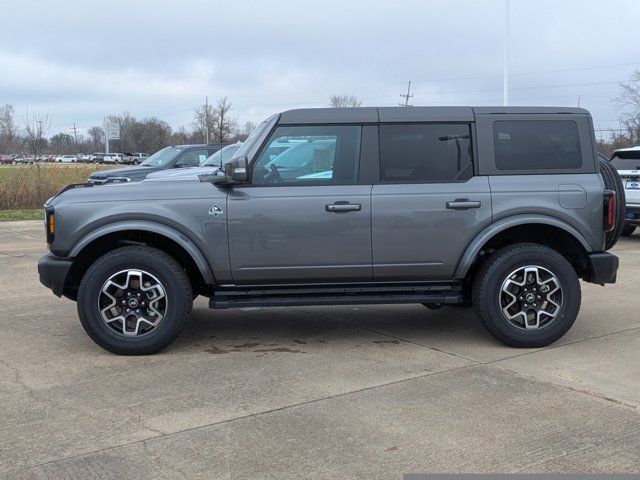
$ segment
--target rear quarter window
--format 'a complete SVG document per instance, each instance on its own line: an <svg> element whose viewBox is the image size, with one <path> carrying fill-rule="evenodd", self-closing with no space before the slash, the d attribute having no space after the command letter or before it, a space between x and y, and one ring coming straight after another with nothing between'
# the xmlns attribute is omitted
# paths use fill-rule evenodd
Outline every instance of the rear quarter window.
<svg viewBox="0 0 640 480"><path fill-rule="evenodd" d="M494 121L494 148L496 169L504 171L535 170L563 170L580 169L582 165L582 158L577 124L570 120L516 120L512 121Z"/></svg>

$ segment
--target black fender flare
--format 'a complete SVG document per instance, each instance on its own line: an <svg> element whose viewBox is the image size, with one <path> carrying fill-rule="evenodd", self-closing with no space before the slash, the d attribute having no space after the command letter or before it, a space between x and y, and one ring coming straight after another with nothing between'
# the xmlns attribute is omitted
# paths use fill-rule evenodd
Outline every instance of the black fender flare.
<svg viewBox="0 0 640 480"><path fill-rule="evenodd" d="M95 240L105 235L122 231L130 231L132 230L145 231L161 235L173 241L182 247L190 256L198 268L203 279L208 284L214 284L215 282L213 273L209 264L201 250L194 242L182 233L169 226L152 221L138 220L124 220L111 223L97 228L86 235L76 242L69 252L68 257L74 258L88 245Z"/></svg>

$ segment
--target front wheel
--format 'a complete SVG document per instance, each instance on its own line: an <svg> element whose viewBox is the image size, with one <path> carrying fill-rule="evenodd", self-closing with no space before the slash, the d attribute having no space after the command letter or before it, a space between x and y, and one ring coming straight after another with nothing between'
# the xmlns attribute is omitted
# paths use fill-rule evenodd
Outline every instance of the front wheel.
<svg viewBox="0 0 640 480"><path fill-rule="evenodd" d="M125 355L139 355L156 353L172 343L188 320L191 312L193 295L189 278L180 264L171 256L160 250L145 246L127 246L108 252L97 260L84 275L78 293L77 307L82 326L95 343L113 353Z"/></svg>
<svg viewBox="0 0 640 480"><path fill-rule="evenodd" d="M551 344L563 336L572 326L578 314L581 301L581 291L578 277L573 267L564 257L554 250L541 245L523 243L500 249L488 258L477 273L473 287L473 301L476 312L489 332L501 342L511 347L541 347Z"/></svg>

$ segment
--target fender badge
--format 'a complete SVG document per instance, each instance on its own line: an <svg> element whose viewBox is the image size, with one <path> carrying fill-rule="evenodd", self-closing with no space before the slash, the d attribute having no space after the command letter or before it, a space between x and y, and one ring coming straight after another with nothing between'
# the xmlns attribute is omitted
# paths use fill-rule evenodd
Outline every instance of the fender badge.
<svg viewBox="0 0 640 480"><path fill-rule="evenodd" d="M208 212L209 214L215 216L213 217L217 217L223 214L224 213L222 209L216 204L214 204Z"/></svg>

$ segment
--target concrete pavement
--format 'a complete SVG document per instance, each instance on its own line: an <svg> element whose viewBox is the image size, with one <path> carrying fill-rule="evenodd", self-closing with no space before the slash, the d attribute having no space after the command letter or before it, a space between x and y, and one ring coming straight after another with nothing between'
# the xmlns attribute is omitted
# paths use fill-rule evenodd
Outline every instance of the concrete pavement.
<svg viewBox="0 0 640 480"><path fill-rule="evenodd" d="M622 258L618 285L605 287L583 284L583 308L573 329L551 348L519 351L502 346L482 330L471 309L452 307L433 312L419 305L250 309L238 311L209 311L205 300L197 299L192 320L172 347L153 357L117 357L93 345L80 326L73 301L58 299L37 282L36 260L45 249L42 222L0 222L0 475L9 478L79 478L102 477L155 478L402 478L402 473L466 472L640 472L640 320L635 303L640 287L640 235L620 241L614 251Z"/></svg>

